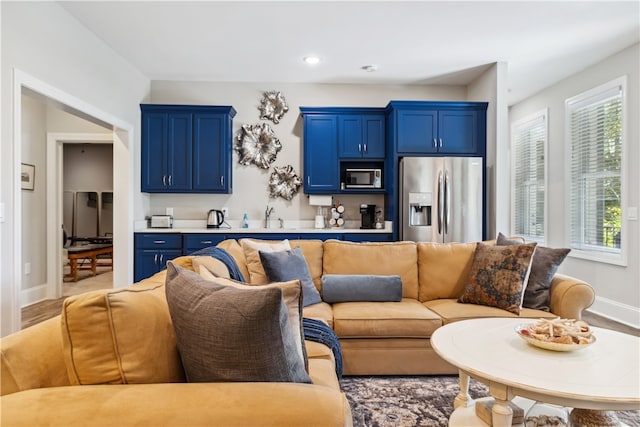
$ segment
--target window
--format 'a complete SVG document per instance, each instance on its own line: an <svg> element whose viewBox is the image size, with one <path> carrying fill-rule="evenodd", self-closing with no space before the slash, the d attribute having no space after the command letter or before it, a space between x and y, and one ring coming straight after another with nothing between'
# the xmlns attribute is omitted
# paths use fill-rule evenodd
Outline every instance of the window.
<svg viewBox="0 0 640 427"><path fill-rule="evenodd" d="M591 259L624 263L624 238L622 218L623 202L623 124L625 78L621 78L592 90L566 100L568 157L568 189L570 245L575 255Z"/></svg>
<svg viewBox="0 0 640 427"><path fill-rule="evenodd" d="M511 138L512 168L511 198L512 202L512 234L521 236L528 240L544 242L545 234L545 174L547 138L547 111L544 110L516 122L512 126Z"/></svg>

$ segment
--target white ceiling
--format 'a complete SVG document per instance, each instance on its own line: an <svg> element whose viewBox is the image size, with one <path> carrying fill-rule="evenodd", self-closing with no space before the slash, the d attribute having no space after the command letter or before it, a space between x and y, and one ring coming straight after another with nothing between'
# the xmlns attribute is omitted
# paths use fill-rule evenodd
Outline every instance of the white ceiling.
<svg viewBox="0 0 640 427"><path fill-rule="evenodd" d="M493 62L506 62L508 69L509 105L514 103L640 40L640 1L606 1L500 1L496 2L474 1L295 1L234 1L167 2L163 1L60 2L63 7L100 38L152 80L193 80L223 82L276 82L410 85L415 84L468 84ZM303 64L302 57L314 54L321 58L321 63L313 67ZM366 73L361 66L376 64L379 71Z"/></svg>

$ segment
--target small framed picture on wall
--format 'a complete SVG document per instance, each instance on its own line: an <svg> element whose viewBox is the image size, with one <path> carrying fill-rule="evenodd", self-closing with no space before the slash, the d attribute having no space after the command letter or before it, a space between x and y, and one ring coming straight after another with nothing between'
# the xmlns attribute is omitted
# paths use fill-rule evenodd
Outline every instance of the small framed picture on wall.
<svg viewBox="0 0 640 427"><path fill-rule="evenodd" d="M34 165L22 163L21 166L21 189L26 190L33 191L35 182L35 167Z"/></svg>

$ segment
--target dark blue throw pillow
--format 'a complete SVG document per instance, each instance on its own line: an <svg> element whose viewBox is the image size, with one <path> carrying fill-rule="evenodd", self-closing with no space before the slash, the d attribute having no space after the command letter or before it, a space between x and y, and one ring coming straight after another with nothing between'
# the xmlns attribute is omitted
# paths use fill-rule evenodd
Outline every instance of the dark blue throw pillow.
<svg viewBox="0 0 640 427"><path fill-rule="evenodd" d="M269 281L274 282L281 282L299 279L300 280L303 292L303 307L319 303L322 299L312 280L306 260L302 252L301 248L298 247L290 250L273 252L258 251L262 264L263 268Z"/></svg>
<svg viewBox="0 0 640 427"><path fill-rule="evenodd" d="M326 302L330 303L345 302L397 302L402 300L402 281L400 276L392 275L388 276L378 275L345 275L330 274L322 276L322 299Z"/></svg>

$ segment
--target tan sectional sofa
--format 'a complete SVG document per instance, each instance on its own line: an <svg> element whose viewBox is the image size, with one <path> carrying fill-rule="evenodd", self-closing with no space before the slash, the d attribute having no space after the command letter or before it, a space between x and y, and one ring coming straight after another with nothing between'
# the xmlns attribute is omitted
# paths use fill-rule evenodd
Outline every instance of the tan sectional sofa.
<svg viewBox="0 0 640 427"><path fill-rule="evenodd" d="M1 339L1 420L3 426L68 425L223 425L227 426L272 425L350 426L352 422L349 405L339 386L333 354L329 348L316 342L305 341L312 384L282 383L185 383L164 292L165 270L130 287L89 293L66 299L62 315ZM301 248L314 283L321 292L323 274L354 274L399 275L402 279L403 299L398 302L346 302L330 304L322 302L304 308L304 316L322 320L332 327L338 336L342 347L345 375L384 374L456 374L456 370L437 356L430 346L429 339L435 328L453 321L481 317L515 317L503 309L456 302L467 281L475 244L389 243L354 243L335 241L300 240L290 242L291 246ZM551 312L523 309L521 317L555 317L580 318L581 312L593 303L594 293L588 284L567 276L556 275L551 285ZM249 269L241 244L234 240L226 240L219 245L232 255L244 277L250 278ZM187 269L193 269L191 257L180 257L173 262Z"/></svg>

